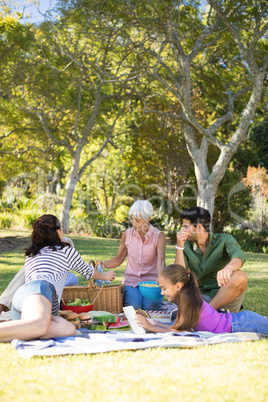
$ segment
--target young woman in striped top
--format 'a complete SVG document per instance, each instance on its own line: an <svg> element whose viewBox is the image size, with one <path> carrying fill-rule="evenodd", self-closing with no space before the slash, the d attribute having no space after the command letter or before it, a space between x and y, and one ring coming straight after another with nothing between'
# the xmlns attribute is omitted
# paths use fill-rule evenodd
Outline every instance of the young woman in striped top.
<svg viewBox="0 0 268 402"><path fill-rule="evenodd" d="M11 316L13 321L0 323L0 342L6 342L17 338L23 340L29 340L39 338L50 338L55 337L70 336L75 334L75 326L57 315L59 308L62 293L69 270L74 270L81 274L86 279L94 278L104 280L115 280L115 273L111 271L102 274L97 271L94 271L94 267L83 261L79 253L67 243L63 242L63 232L58 218L53 215L46 215L40 217L33 225L32 240L32 244L26 251L25 277L26 283L17 290L12 301Z"/></svg>

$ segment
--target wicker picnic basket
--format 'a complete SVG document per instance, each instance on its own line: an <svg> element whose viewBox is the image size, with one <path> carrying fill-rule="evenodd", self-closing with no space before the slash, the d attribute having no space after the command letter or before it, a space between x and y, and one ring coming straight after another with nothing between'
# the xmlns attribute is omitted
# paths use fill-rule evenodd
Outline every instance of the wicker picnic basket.
<svg viewBox="0 0 268 402"><path fill-rule="evenodd" d="M95 286L94 280L88 280L88 286L72 286L64 287L62 295L62 301L65 305L69 300L73 301L77 298L84 299L89 299L92 303L94 300L94 305L93 309L96 311L106 311L115 314L121 313L123 310L124 284L116 285L105 285L102 287ZM89 263L91 263L95 265L93 261Z"/></svg>

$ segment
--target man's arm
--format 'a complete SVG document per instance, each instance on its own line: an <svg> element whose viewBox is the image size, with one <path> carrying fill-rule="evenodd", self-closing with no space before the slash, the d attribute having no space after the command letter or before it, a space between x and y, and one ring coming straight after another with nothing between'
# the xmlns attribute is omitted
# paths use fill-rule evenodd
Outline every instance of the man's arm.
<svg viewBox="0 0 268 402"><path fill-rule="evenodd" d="M228 255L230 259L230 261L222 270L218 271L217 276L218 286L227 286L230 284L232 272L239 271L242 266L243 266L245 259L244 254L240 246L234 237L230 235L227 239L225 244L225 248Z"/></svg>
<svg viewBox="0 0 268 402"><path fill-rule="evenodd" d="M9 310L11 308L12 300L13 296L17 289L25 283L25 267L23 266L20 270L15 276L4 291L0 297L0 312Z"/></svg>
<svg viewBox="0 0 268 402"><path fill-rule="evenodd" d="M174 264L178 264L186 268L186 267L183 250L184 248L185 241L187 240L189 233L187 229L183 228L177 233L177 243L175 260Z"/></svg>
<svg viewBox="0 0 268 402"><path fill-rule="evenodd" d="M234 258L230 259L232 260L221 270L219 272L218 270L217 277L218 286L227 286L229 285L231 280L231 276L234 271L238 271L242 267L243 263L241 259L236 257Z"/></svg>

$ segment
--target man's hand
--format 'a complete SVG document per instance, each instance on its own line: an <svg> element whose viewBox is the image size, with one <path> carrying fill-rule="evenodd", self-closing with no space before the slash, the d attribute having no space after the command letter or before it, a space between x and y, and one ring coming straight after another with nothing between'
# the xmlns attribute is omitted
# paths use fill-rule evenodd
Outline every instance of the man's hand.
<svg viewBox="0 0 268 402"><path fill-rule="evenodd" d="M184 228L182 228L177 234L177 246L182 248L183 246L184 248L184 244L187 239L189 235L189 233L188 229Z"/></svg>
<svg viewBox="0 0 268 402"><path fill-rule="evenodd" d="M231 267L227 266L225 268L219 271L218 270L217 277L218 286L227 286L230 284L231 278L232 273L233 275L233 270Z"/></svg>

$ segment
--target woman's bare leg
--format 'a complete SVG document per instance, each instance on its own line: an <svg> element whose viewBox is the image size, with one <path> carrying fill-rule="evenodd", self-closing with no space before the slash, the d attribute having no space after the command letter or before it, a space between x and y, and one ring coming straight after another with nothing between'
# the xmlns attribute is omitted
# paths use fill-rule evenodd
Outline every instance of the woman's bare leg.
<svg viewBox="0 0 268 402"><path fill-rule="evenodd" d="M57 317L53 316L52 315L50 325L47 332L42 338L46 339L48 338L61 337L72 336L76 334L76 327L70 322L61 317Z"/></svg>
<svg viewBox="0 0 268 402"><path fill-rule="evenodd" d="M51 319L51 303L47 298L40 294L33 294L26 299L23 304L22 308L22 312L21 319L14 321L4 322L0 324L0 342L6 342L10 341L14 339L27 340L35 339L43 337L48 331L50 325Z"/></svg>

